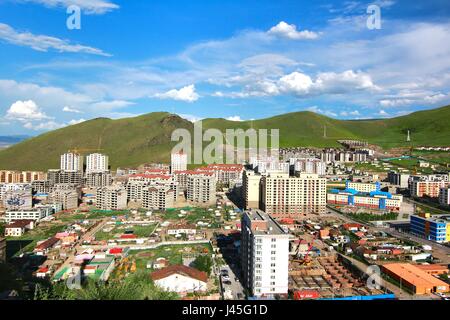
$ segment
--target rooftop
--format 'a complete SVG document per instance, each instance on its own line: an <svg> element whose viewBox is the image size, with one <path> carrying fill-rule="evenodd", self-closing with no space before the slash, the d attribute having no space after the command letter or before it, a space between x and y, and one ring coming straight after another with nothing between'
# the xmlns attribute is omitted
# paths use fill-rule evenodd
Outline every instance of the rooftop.
<svg viewBox="0 0 450 320"><path fill-rule="evenodd" d="M254 234L258 234L263 235L263 234L278 235L286 234L283 228L269 215L263 211L258 209L251 209L251 210L244 212L252 224L259 225L259 223L263 222L265 223L264 227L261 223L261 228L257 227L256 229L252 228Z"/></svg>
<svg viewBox="0 0 450 320"><path fill-rule="evenodd" d="M406 281L415 286L427 286L431 287L440 286L449 286L446 283L434 277L425 271L418 267L408 263L391 263L383 265L383 269L384 268L404 279Z"/></svg>
<svg viewBox="0 0 450 320"><path fill-rule="evenodd" d="M178 274L186 276L195 279L205 282L209 281L208 280L208 276L207 273L198 270L184 265L173 265L156 271L152 273L151 272L151 277L153 280L157 280L165 278L170 276L174 274Z"/></svg>

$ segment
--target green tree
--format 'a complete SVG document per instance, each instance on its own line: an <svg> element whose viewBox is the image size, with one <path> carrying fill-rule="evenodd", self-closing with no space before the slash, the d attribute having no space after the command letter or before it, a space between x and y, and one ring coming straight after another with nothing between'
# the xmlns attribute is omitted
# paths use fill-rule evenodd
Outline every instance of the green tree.
<svg viewBox="0 0 450 320"><path fill-rule="evenodd" d="M209 275L210 275L213 263L212 258L208 255L200 255L193 261L192 266L197 269L205 272Z"/></svg>

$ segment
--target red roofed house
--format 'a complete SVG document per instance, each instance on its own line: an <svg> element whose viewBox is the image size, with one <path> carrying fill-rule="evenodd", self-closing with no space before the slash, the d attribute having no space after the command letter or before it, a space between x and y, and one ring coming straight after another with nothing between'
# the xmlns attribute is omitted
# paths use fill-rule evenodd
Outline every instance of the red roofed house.
<svg viewBox="0 0 450 320"><path fill-rule="evenodd" d="M347 224L343 224L343 228L346 230L351 231L358 231L362 226L362 225L355 223L345 223Z"/></svg>
<svg viewBox="0 0 450 320"><path fill-rule="evenodd" d="M5 226L5 236L19 237L23 235L27 230L31 230L34 229L35 224L35 220L15 220L15 221Z"/></svg>
<svg viewBox="0 0 450 320"><path fill-rule="evenodd" d="M60 240L55 237L52 237L40 243L35 247L34 252L38 255L45 255L48 251L59 243L60 243Z"/></svg>
<svg viewBox="0 0 450 320"><path fill-rule="evenodd" d="M194 292L207 292L207 287L208 275L206 273L190 267L182 265L174 265L155 271L150 275L156 285L167 291L176 292L182 295Z"/></svg>

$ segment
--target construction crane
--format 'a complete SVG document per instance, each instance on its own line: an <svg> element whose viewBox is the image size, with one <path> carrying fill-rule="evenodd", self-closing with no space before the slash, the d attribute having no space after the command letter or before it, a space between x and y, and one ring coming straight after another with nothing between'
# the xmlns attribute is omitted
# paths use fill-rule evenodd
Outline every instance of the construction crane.
<svg viewBox="0 0 450 320"><path fill-rule="evenodd" d="M296 257L296 259L292 261L297 262L301 264L302 265L306 265L306 266L310 265L311 261L309 255L314 245L314 241L317 239L319 232L317 232L314 238L311 242L309 247L304 257L301 259L298 258L299 254L299 250L300 244L297 248Z"/></svg>
<svg viewBox="0 0 450 320"><path fill-rule="evenodd" d="M103 149L96 148L94 149L95 148L90 149L84 148L76 148L68 150L69 153L73 153L78 154L86 152L99 151L105 150Z"/></svg>

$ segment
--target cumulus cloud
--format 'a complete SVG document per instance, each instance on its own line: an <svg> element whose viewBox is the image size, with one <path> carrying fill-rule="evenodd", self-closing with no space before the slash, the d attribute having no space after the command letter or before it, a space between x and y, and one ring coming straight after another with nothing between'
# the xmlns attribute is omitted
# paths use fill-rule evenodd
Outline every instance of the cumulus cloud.
<svg viewBox="0 0 450 320"><path fill-rule="evenodd" d="M190 85L182 88L178 90L177 89L173 89L164 93L154 95L154 97L162 99L171 99L180 101L191 102L189 103L194 102L198 100L200 96L196 93L195 89L195 85Z"/></svg>
<svg viewBox="0 0 450 320"><path fill-rule="evenodd" d="M271 28L268 32L268 34L293 40L314 39L318 38L319 34L318 33L306 30L298 31L296 25L292 24L289 24L283 21L281 21L275 26Z"/></svg>
<svg viewBox="0 0 450 320"><path fill-rule="evenodd" d="M226 118L226 120L237 122L241 122L244 121L241 117L236 115L237 116L231 116Z"/></svg>
<svg viewBox="0 0 450 320"><path fill-rule="evenodd" d="M279 80L279 86L282 92L291 92L300 95L308 94L313 86L314 84L312 80L309 76L299 72L294 72L284 76Z"/></svg>
<svg viewBox="0 0 450 320"><path fill-rule="evenodd" d="M235 92L227 93L220 91L215 92L212 96L221 97L243 98L250 97L275 96L282 94L290 94L299 97L308 97L323 94L335 94L350 93L365 90L380 90L380 88L374 84L369 74L360 71L356 72L352 70L348 70L341 73L327 72L329 73L320 73L316 75L315 79L308 75L301 72L295 71L289 74L283 76L277 80L266 79L262 80L255 80L254 82L246 84L242 92Z"/></svg>
<svg viewBox="0 0 450 320"><path fill-rule="evenodd" d="M6 116L8 119L12 119L21 121L40 120L49 118L38 106L35 102L31 100L23 101L19 100L12 104L7 111Z"/></svg>
<svg viewBox="0 0 450 320"><path fill-rule="evenodd" d="M23 1L32 2L44 5L50 7L61 7L66 8L72 5L75 5L81 8L85 14L103 14L119 8L119 6L111 1L107 0L21 0Z"/></svg>
<svg viewBox="0 0 450 320"><path fill-rule="evenodd" d="M178 114L180 117L193 123L197 122L203 119L204 118L195 115L187 114Z"/></svg>
<svg viewBox="0 0 450 320"><path fill-rule="evenodd" d="M79 110L74 108L68 107L70 106L66 106L63 108L63 112L74 113L83 113Z"/></svg>
<svg viewBox="0 0 450 320"><path fill-rule="evenodd" d="M29 47L37 51L47 52L50 48L59 52L82 53L104 56L112 56L99 49L87 46L77 44L73 44L66 40L61 39L45 35L36 35L29 32L19 32L7 24L0 23L0 39L12 44Z"/></svg>

